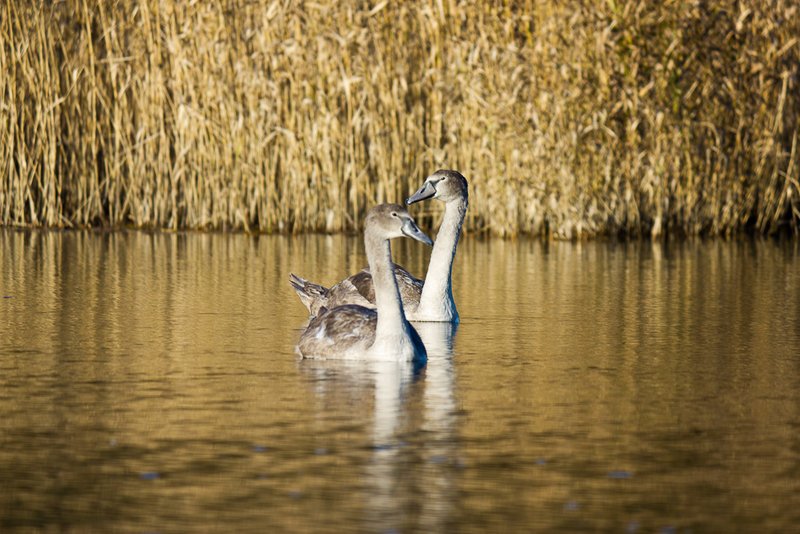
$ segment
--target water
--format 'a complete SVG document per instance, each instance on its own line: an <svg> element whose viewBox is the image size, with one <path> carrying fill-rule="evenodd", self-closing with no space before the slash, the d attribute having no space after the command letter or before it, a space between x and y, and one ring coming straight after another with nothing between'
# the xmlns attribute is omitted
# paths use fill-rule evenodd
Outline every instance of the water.
<svg viewBox="0 0 800 534"><path fill-rule="evenodd" d="M348 236L272 236L12 231L0 232L0 532L474 532L501 531L722 532L788 532L800 526L800 268L798 243L754 240L579 244L488 240L467 236L460 246L454 270L454 291L462 320L457 329L441 324L420 328L431 358L426 366L297 361L292 350L307 316L288 283L289 271L328 284L366 264L360 238ZM395 258L416 274L423 274L428 251L422 244L395 240Z"/></svg>

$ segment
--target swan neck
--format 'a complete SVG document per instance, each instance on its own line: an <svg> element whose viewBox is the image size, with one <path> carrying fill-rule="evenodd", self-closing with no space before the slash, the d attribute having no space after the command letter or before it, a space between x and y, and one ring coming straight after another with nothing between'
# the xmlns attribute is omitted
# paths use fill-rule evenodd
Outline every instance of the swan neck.
<svg viewBox="0 0 800 534"><path fill-rule="evenodd" d="M391 257L390 240L370 235L369 231L365 235L366 253L374 286L377 316L376 343L382 338L405 329L406 321L394 272Z"/></svg>
<svg viewBox="0 0 800 534"><path fill-rule="evenodd" d="M452 267L461 230L467 209L467 198L462 198L447 203L445 207L445 213L432 251L420 301L420 304L448 301L453 304L451 282Z"/></svg>

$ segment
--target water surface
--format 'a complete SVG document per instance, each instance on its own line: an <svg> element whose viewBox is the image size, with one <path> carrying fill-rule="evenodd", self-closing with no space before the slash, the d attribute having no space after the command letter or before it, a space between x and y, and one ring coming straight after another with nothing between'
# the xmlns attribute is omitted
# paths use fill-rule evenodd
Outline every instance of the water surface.
<svg viewBox="0 0 800 534"><path fill-rule="evenodd" d="M366 264L358 236L282 236L14 231L0 231L0 532L461 532L518 531L715 532L790 531L800 523L800 272L797 243L762 240L574 244L464 237L455 262L454 290L462 324L419 326L431 358L425 366L297 361L293 349L307 313L287 283L290 271L328 285ZM430 250L416 242L394 241L395 259L421 277Z"/></svg>

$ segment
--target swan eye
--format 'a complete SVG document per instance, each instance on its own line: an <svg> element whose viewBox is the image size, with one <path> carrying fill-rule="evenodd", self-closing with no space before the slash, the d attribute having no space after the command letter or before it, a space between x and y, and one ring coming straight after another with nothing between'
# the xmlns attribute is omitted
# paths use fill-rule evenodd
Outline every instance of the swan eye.
<svg viewBox="0 0 800 534"><path fill-rule="evenodd" d="M393 212L390 214L394 217L397 217L398 216L397 212Z"/></svg>

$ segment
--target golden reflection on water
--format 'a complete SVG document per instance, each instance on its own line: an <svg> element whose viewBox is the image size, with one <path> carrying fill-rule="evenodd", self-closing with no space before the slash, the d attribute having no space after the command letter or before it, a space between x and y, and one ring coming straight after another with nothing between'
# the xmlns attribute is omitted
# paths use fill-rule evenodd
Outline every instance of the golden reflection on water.
<svg viewBox="0 0 800 534"><path fill-rule="evenodd" d="M663 243L548 243L464 237L454 267L454 292L462 321L460 325L418 325L431 359L425 366L296 361L293 348L307 315L288 284L289 271L328 285L366 264L358 236L280 236L16 231L0 229L0 468L8 481L0 491L0 530L127 531L480 531L500 529L652 531L667 528L713 531L759 528L776 531L798 523L800 479L800 275L797 244L758 240ZM396 239L394 258L418 275L424 274L429 248Z"/></svg>
<svg viewBox="0 0 800 534"><path fill-rule="evenodd" d="M581 502L583 514L602 517L604 507L635 507L642 492L657 496L648 506L673 512L673 525L691 527L693 508L703 505L708 516L724 515L731 503L748 502L763 526L774 519L778 528L786 519L759 515L779 503L796 502L797 478L778 476L783 468L800 475L800 464L793 461L778 468L775 458L800 452L798 388L800 381L800 325L798 314L800 291L796 244L780 247L769 241L604 244L532 243L466 241L457 266L458 294L474 300L459 299L463 322L456 344L461 405L467 414L461 437L477 441L488 434L498 437L499 450L470 455L474 462L502 462L507 450L527 450L528 465L517 465L504 498L539 509L543 501ZM469 279L481 279L485 286L478 297ZM649 509L633 522L648 524ZM575 478L575 468L595 476ZM541 469L535 458L554 468ZM585 502L586 493L600 497ZM637 481L633 492L627 477ZM569 529L586 523L565 523ZM617 528L610 521L602 528Z"/></svg>

